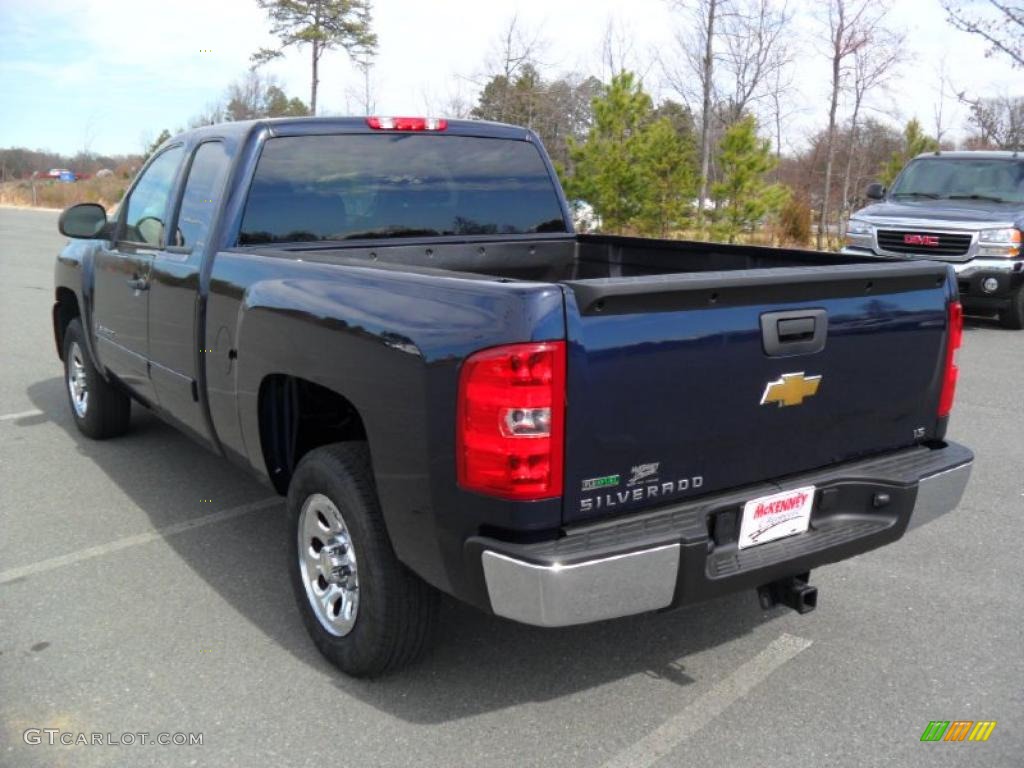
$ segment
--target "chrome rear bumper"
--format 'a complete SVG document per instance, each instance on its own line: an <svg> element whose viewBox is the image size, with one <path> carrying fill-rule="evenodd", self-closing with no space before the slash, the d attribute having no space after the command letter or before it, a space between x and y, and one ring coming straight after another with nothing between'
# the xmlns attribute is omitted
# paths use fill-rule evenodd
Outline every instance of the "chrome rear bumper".
<svg viewBox="0 0 1024 768"><path fill-rule="evenodd" d="M931 521L957 507L967 485L973 461L969 461L919 478L914 504L886 526L862 527L863 532L841 542L822 534L820 547L808 546L807 533L764 546L778 548L771 567L753 568L748 573L737 572L710 588L704 577L710 542L682 547L679 542L668 542L620 553L609 553L568 564L531 562L487 548L481 554L482 566L492 610L498 615L527 624L550 627L580 624L657 610L680 603L677 593L685 593L687 603L730 591L723 581L731 581L735 589L758 584L756 579L784 572L801 573L823 563L839 560L898 539L908 527L915 527Z"/></svg>

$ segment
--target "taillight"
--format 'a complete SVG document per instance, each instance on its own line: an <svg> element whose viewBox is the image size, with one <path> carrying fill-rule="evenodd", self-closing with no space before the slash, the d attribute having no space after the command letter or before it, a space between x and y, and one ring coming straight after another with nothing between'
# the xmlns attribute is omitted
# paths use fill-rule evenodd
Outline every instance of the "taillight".
<svg viewBox="0 0 1024 768"><path fill-rule="evenodd" d="M956 352L961 347L963 328L963 314L962 305L958 302L951 302L948 306L948 333L943 381L938 410L938 417L942 418L948 416L952 408L958 376L958 369L955 358Z"/></svg>
<svg viewBox="0 0 1024 768"><path fill-rule="evenodd" d="M457 472L459 485L468 490L512 500L535 500L560 496L562 492L565 404L565 341L516 344L492 348L471 355L463 364L459 383L457 423Z"/></svg>
<svg viewBox="0 0 1024 768"><path fill-rule="evenodd" d="M410 117L383 117L373 116L366 118L367 125L371 128L377 130L424 131L444 131L447 127L447 120L442 118Z"/></svg>

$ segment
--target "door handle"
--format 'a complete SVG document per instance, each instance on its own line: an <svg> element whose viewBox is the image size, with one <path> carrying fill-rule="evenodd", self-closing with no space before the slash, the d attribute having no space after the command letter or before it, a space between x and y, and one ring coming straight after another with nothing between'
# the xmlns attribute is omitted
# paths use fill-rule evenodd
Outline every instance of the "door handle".
<svg viewBox="0 0 1024 768"><path fill-rule="evenodd" d="M148 279L144 277L135 277L127 280L130 287L137 291L143 291L148 290L149 286Z"/></svg>

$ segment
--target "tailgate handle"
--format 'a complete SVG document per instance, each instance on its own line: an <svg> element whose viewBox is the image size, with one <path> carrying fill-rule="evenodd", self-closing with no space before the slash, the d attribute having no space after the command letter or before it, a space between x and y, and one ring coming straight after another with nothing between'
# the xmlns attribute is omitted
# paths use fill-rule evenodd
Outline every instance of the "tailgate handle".
<svg viewBox="0 0 1024 768"><path fill-rule="evenodd" d="M815 319L811 317L777 320L778 336L780 343L787 343L795 341L801 341L813 338L815 327Z"/></svg>
<svg viewBox="0 0 1024 768"><path fill-rule="evenodd" d="M769 356L786 356L804 354L811 354L821 351L825 346L828 322L826 309L807 309L802 310L775 312L762 314L760 319L764 352Z"/></svg>

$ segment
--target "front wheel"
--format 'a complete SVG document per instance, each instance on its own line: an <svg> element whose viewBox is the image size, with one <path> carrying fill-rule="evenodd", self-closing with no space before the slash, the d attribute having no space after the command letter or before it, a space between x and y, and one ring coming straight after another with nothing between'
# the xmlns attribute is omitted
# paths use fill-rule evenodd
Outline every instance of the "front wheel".
<svg viewBox="0 0 1024 768"><path fill-rule="evenodd" d="M999 311L999 318L1003 327L1016 330L1024 329L1024 285L1014 290L1009 307Z"/></svg>
<svg viewBox="0 0 1024 768"><path fill-rule="evenodd" d="M103 378L93 364L87 352L80 320L76 317L67 326L64 336L65 383L72 416L79 430L92 439L105 439L123 434L129 427L131 402L128 395Z"/></svg>
<svg viewBox="0 0 1024 768"><path fill-rule="evenodd" d="M367 447L363 442L330 445L309 452L300 460L289 487L287 505L292 536L288 548L293 589L305 627L321 653L338 668L355 677L373 677L394 671L416 660L428 646L437 615L438 593L399 562L389 540L377 498Z"/></svg>

